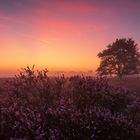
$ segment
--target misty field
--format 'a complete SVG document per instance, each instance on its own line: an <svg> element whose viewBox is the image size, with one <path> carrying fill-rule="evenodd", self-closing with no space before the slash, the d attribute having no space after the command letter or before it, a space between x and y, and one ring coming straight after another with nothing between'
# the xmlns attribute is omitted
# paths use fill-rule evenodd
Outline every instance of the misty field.
<svg viewBox="0 0 140 140"><path fill-rule="evenodd" d="M120 87L124 87L136 93L137 96L140 96L140 77L125 77L122 79L121 80L116 77L114 78L109 78L108 81L110 85L117 87L122 86Z"/></svg>
<svg viewBox="0 0 140 140"><path fill-rule="evenodd" d="M47 70L41 71L36 71L33 69L27 68L15 77L10 79L1 79L0 82L0 139L3 140L140 140L140 97L139 93L140 89L139 85L140 81L140 77L134 78L126 78L120 81L116 78L112 78L107 80L106 78L85 76L78 76L64 77L64 75L55 77L48 77Z"/></svg>

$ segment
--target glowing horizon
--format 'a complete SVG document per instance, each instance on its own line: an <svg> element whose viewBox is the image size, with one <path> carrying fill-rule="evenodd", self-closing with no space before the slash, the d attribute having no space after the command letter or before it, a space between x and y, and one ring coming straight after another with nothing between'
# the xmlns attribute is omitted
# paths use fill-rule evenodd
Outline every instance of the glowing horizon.
<svg viewBox="0 0 140 140"><path fill-rule="evenodd" d="M138 30L139 28L140 20L139 16L140 10L140 1L124 0L113 1L109 0L105 2L101 0L74 0L76 1L67 0L63 1L53 0L0 0L0 44L0 76L7 76L15 74L21 68L35 64L37 68L41 69L46 68L50 71L84 71L95 70L99 64L99 60L97 57L98 52L105 48L108 44L112 42L117 38L128 37L132 37L140 45L140 34Z"/></svg>

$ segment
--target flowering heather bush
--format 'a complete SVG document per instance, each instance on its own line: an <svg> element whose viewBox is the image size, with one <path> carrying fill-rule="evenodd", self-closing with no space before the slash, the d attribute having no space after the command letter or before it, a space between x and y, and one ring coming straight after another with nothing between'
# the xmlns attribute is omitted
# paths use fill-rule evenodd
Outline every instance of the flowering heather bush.
<svg viewBox="0 0 140 140"><path fill-rule="evenodd" d="M41 71L34 71L34 68L30 69L31 68L27 67L18 75L13 79L7 83L5 91L8 93L8 97L5 102L0 102L0 139L3 140L140 140L140 100L134 96L132 92L123 88L115 88L109 85L105 78L96 78L81 76L75 76L67 78L63 76L51 78L47 76L47 70Z"/></svg>

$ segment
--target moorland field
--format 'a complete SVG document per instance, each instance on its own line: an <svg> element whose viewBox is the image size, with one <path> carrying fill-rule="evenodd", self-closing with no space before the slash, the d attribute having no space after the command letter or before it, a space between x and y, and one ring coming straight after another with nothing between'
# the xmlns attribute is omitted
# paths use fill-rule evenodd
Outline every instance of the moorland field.
<svg viewBox="0 0 140 140"><path fill-rule="evenodd" d="M76 76L65 77L64 75L52 77L47 76L47 71L35 71L28 68L13 78L2 78L0 81L0 139L3 140L106 140L140 140L140 97L139 93L140 89L139 85L140 79L139 77L129 77L121 79L115 78L107 78L86 76L82 75L80 76L76 75Z"/></svg>

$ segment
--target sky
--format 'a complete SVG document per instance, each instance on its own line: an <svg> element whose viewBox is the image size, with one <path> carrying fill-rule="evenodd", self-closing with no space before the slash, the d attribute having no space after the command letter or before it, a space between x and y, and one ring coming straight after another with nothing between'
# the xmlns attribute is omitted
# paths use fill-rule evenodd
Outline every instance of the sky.
<svg viewBox="0 0 140 140"><path fill-rule="evenodd" d="M97 54L104 49L117 38L127 38L129 37L134 39L136 43L140 44L140 33L139 29L140 21L140 0L0 0L0 77L6 76L10 76L14 74L21 68L35 64L36 67L40 69L46 68L50 71L88 71L90 70L95 71L98 66L100 61L97 57Z"/></svg>

